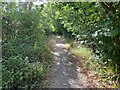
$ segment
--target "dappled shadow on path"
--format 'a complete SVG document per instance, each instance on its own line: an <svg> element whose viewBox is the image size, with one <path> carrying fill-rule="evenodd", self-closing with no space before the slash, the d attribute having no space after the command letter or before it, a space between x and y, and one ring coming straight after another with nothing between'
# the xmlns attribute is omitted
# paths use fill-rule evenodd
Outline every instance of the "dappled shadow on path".
<svg viewBox="0 0 120 90"><path fill-rule="evenodd" d="M62 37L58 36L57 35L55 42L55 44L54 51L52 52L54 56L54 62L51 73L50 83L49 87L52 88L83 88L87 86L87 82L86 81L88 80L83 81L83 78L87 79L80 73L80 69L76 66L77 61L70 55L68 54L68 50L65 48L67 47L65 43L64 44L64 39Z"/></svg>

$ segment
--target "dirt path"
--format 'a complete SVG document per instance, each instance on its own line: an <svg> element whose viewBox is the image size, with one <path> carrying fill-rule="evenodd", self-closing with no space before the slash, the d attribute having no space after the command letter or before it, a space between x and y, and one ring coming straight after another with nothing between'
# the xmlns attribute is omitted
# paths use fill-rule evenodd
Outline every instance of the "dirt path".
<svg viewBox="0 0 120 90"><path fill-rule="evenodd" d="M80 69L77 65L76 66L77 62L72 56L68 54L67 46L68 45L64 44L64 39L63 39L59 36L57 36L55 42L53 56L54 54L54 62L51 73L50 77L50 81L49 86L51 88L84 88L88 86L87 82L87 78L83 75L85 74L82 74Z"/></svg>

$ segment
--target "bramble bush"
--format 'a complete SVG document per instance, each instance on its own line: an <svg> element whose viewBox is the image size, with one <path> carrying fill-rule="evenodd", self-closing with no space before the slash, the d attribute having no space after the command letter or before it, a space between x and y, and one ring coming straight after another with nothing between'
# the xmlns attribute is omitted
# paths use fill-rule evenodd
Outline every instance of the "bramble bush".
<svg viewBox="0 0 120 90"><path fill-rule="evenodd" d="M44 87L43 83L42 82L46 75L48 70L49 64L50 66L51 56L50 52L47 42L48 44L48 39L43 30L41 21L41 8L33 6L36 8L29 10L30 9L26 9L19 3L3 3L2 14L2 33L3 31L2 40L2 47L3 45L2 54L2 87L5 88L14 88L12 89L19 88L23 88Z"/></svg>

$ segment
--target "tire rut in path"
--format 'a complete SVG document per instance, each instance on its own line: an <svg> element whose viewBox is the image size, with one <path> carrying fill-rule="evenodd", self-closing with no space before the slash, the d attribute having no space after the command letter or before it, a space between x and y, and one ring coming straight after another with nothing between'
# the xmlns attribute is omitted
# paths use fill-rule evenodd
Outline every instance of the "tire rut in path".
<svg viewBox="0 0 120 90"><path fill-rule="evenodd" d="M64 39L62 37L58 36L56 36L54 50L53 55L54 53L54 62L53 66L51 70L50 77L51 77L49 83L49 88L84 88L88 86L87 82L87 78L80 72L80 68L76 65L77 61L73 58L72 57L72 56L68 54L68 50L65 48L67 47L65 43L64 45Z"/></svg>

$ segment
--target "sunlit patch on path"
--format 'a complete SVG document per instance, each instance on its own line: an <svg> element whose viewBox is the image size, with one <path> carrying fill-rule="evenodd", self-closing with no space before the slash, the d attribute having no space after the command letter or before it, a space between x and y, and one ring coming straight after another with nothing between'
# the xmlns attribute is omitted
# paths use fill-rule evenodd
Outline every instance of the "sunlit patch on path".
<svg viewBox="0 0 120 90"><path fill-rule="evenodd" d="M52 53L54 57L54 63L52 68L50 81L49 83L49 87L52 88L82 88L87 87L87 82L85 81L87 81L84 75L83 76L80 72L79 66L78 68L76 65L77 62L69 55L68 54L68 49L70 46L69 44L65 44L64 41L64 39L62 37L58 36L57 36L55 41L54 50L53 52L52 50Z"/></svg>

